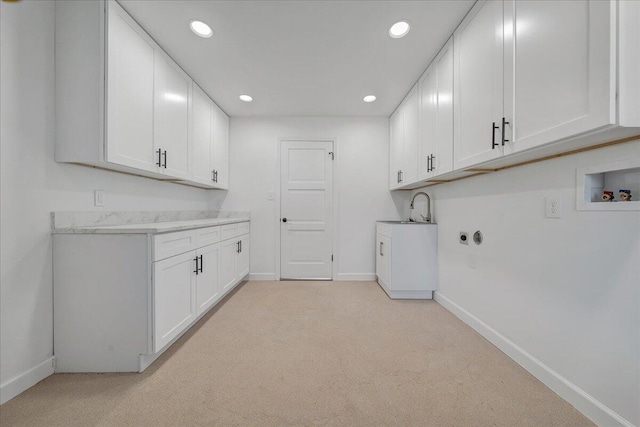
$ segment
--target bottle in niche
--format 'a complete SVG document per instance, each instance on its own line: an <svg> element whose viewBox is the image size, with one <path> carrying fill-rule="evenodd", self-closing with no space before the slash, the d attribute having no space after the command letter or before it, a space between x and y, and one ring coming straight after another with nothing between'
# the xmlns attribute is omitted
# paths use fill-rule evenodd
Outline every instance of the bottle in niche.
<svg viewBox="0 0 640 427"><path fill-rule="evenodd" d="M613 191L605 190L604 189L602 197L602 201L607 202L613 202L614 200L614 193Z"/></svg>
<svg viewBox="0 0 640 427"><path fill-rule="evenodd" d="M619 192L619 199L622 201L631 201L632 195L631 196L631 191L627 189L620 189Z"/></svg>

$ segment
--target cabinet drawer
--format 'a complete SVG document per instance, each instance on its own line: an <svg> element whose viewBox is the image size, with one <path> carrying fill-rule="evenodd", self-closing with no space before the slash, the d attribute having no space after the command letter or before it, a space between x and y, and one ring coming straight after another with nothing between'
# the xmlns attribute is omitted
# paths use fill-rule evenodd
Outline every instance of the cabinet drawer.
<svg viewBox="0 0 640 427"><path fill-rule="evenodd" d="M377 222L376 225L376 232L385 236L391 237L391 228L390 224L383 223Z"/></svg>
<svg viewBox="0 0 640 427"><path fill-rule="evenodd" d="M157 235L153 237L153 261L157 261L195 249L197 245L197 235L196 230L190 230L184 231Z"/></svg>
<svg viewBox="0 0 640 427"><path fill-rule="evenodd" d="M238 224L227 224L229 225L225 225L221 226L221 235L220 239L225 240L233 238L237 236L238 234Z"/></svg>
<svg viewBox="0 0 640 427"><path fill-rule="evenodd" d="M197 236L197 243L198 247L206 246L212 244L216 243L220 241L221 229L220 225L213 227L201 228L196 230Z"/></svg>
<svg viewBox="0 0 640 427"><path fill-rule="evenodd" d="M248 234L250 231L250 223L248 222L243 222L238 224L237 225L237 235L240 236L246 234Z"/></svg>

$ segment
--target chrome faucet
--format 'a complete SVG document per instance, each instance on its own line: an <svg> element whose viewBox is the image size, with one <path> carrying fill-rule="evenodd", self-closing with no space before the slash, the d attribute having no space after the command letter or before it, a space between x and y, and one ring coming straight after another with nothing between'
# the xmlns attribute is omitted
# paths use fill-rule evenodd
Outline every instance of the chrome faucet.
<svg viewBox="0 0 640 427"><path fill-rule="evenodd" d="M420 195L424 195L427 199L427 214L426 216L422 215L420 215L426 223L431 223L431 218L430 205L431 201L430 197L427 193L423 192L417 192L413 197L410 205L410 209L414 210L414 202L416 198Z"/></svg>

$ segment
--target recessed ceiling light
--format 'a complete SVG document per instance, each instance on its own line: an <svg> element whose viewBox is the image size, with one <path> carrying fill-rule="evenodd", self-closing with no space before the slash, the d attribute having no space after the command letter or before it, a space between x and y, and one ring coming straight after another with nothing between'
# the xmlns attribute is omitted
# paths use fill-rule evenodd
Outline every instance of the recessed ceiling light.
<svg viewBox="0 0 640 427"><path fill-rule="evenodd" d="M240 94L239 99L245 102L249 102L253 101L253 98L251 96L247 95L241 95Z"/></svg>
<svg viewBox="0 0 640 427"><path fill-rule="evenodd" d="M409 32L410 28L410 24L406 21L400 21L392 25L389 31L389 35L393 38L399 38L403 37Z"/></svg>
<svg viewBox="0 0 640 427"><path fill-rule="evenodd" d="M190 27L193 32L197 35L204 38L208 38L212 36L213 32L211 28L205 23L201 21L195 20L194 20L190 22Z"/></svg>
<svg viewBox="0 0 640 427"><path fill-rule="evenodd" d="M365 96L363 99L364 102L369 103L374 102L376 100L376 96L372 95L367 95L369 96Z"/></svg>

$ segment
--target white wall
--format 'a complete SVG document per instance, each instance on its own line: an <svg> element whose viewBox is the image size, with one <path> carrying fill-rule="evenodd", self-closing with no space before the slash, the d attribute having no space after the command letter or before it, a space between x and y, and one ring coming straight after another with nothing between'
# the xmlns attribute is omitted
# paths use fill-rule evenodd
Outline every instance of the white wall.
<svg viewBox="0 0 640 427"><path fill-rule="evenodd" d="M129 210L194 210L219 208L227 192L204 190L80 166L54 163L54 3L49 1L24 1L16 3L0 3L1 96L0 195L1 210L0 227L0 325L0 381L4 400L19 387L29 387L28 380L44 370L22 376L27 371L46 361L52 354L52 281L50 211ZM105 208L93 208L93 189L106 190Z"/></svg>
<svg viewBox="0 0 640 427"><path fill-rule="evenodd" d="M640 211L601 212L576 210L576 168L632 157L640 157L640 140L621 145L534 164L432 187L425 190L432 195L439 235L439 293L507 338L557 373L635 425L640 425L640 229ZM544 197L557 194L561 199L562 219L544 218ZM485 240L481 246L458 244L459 232L482 230ZM470 257L475 257L476 268L470 267Z"/></svg>
<svg viewBox="0 0 640 427"><path fill-rule="evenodd" d="M278 155L278 138L287 137L316 139L337 138L337 154L334 167L334 195L339 219L337 224L339 236L336 258L338 273L337 280L373 279L375 272L375 221L381 219L400 219L400 210L407 209L408 193L390 193L388 189L389 123L387 118L319 118L298 117L294 118L231 118L230 145L232 191L223 205L223 210L250 210L252 215L251 228L251 273L253 279L274 279L276 271L276 256L274 252L276 241L279 237L279 229L277 225L279 200L267 201L267 192L277 193L280 177L277 167Z"/></svg>

